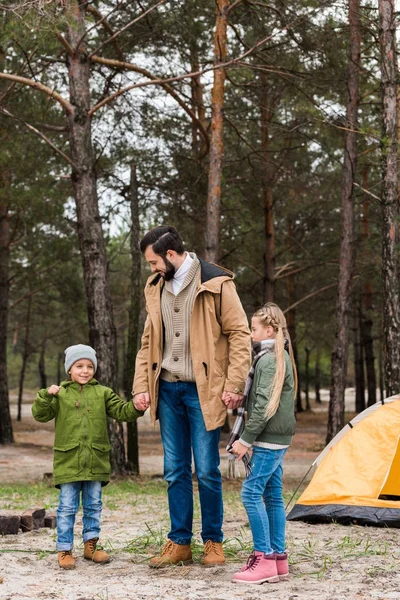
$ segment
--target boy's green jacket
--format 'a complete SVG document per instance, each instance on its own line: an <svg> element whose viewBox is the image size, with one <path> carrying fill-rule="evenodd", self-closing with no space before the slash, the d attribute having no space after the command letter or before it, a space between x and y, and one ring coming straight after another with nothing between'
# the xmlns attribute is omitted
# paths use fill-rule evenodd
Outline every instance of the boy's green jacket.
<svg viewBox="0 0 400 600"><path fill-rule="evenodd" d="M99 384L96 379L92 380L83 386L75 382L69 380L61 382L61 389L57 395L49 395L46 388L39 391L32 407L33 417L40 422L47 422L55 418L55 434L53 467L54 483L56 487L63 483L93 480L100 481L105 485L110 480L111 468L109 455L111 448L109 441L107 425L107 416L119 421L134 421L144 413L135 409L132 402L123 400L109 388Z"/></svg>

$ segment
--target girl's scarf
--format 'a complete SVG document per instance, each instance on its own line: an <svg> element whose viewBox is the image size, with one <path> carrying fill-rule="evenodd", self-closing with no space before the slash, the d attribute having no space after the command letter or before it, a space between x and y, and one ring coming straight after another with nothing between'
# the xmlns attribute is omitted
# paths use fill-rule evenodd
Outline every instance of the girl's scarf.
<svg viewBox="0 0 400 600"><path fill-rule="evenodd" d="M237 410L237 416L234 424L231 433L226 449L229 453L228 476L233 478L236 476L235 471L235 456L232 452L232 446L235 441L239 439L245 427L245 413L249 394L253 383L256 364L257 364L258 360L268 352L273 352L275 343L274 339L269 339L253 344L253 361L248 375L245 384L244 394L241 406ZM251 472L250 459L248 452L242 458L244 464L246 476L247 478Z"/></svg>

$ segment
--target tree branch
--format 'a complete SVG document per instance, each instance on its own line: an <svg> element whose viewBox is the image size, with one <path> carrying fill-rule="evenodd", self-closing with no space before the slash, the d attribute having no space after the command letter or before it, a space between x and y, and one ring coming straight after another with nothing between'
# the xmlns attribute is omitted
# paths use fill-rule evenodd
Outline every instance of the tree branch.
<svg viewBox="0 0 400 600"><path fill-rule="evenodd" d="M310 293L291 305L282 312L285 314L291 310L292 310L300 304L309 299L327 290L337 286L339 284L336 282L334 283L323 287Z"/></svg>
<svg viewBox="0 0 400 600"><path fill-rule="evenodd" d="M119 8L122 2L118 2L117 5L107 16L103 16L99 10L90 4L87 9L89 13L90 13L99 19L95 26L102 24L104 28L112 37L115 34L110 24L107 19L108 16L118 8ZM118 42L114 39L114 47L118 57L122 62L124 59L123 54ZM77 49L78 49L84 37L83 35L77 45ZM91 28L86 31L85 36L89 32Z"/></svg>
<svg viewBox="0 0 400 600"><path fill-rule="evenodd" d="M94 55L90 55L91 61L111 67L133 71L141 74L153 81L159 81L159 79L147 70L131 63L123 62L104 58ZM160 83L160 85L170 96L174 98L184 111L189 115L200 131L203 137L207 147L207 152L209 147L209 139L208 134L203 125L192 110L188 106L171 86L167 83ZM90 110L89 115L93 114L108 97Z"/></svg>
<svg viewBox="0 0 400 600"><path fill-rule="evenodd" d="M17 117L11 113L6 109L0 106L0 112L6 116L11 118L15 120L20 123L33 132L46 142L54 151L60 155L72 166L76 168L72 160L52 143L44 134L34 127L26 122Z"/></svg>
<svg viewBox="0 0 400 600"><path fill-rule="evenodd" d="M12 81L37 89L42 92L46 94L50 97L55 99L64 109L68 114L72 113L73 109L72 105L63 97L58 93L47 86L39 82L23 77L2 72L0 72L0 79L4 79Z"/></svg>
<svg viewBox="0 0 400 600"><path fill-rule="evenodd" d="M95 54L96 54L108 43L113 40L130 27L137 22L146 16L166 1L164 0L159 0L158 2L140 15L131 21L126 25L114 34L108 38L101 44L91 53L90 57Z"/></svg>

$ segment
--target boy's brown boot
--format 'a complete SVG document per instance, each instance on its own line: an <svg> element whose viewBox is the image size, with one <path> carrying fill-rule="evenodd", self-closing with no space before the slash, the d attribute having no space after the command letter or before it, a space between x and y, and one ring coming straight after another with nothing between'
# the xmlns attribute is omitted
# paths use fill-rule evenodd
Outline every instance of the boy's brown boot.
<svg viewBox="0 0 400 600"><path fill-rule="evenodd" d="M159 568L167 565L186 564L192 563L192 556L190 544L184 545L175 543L171 540L168 540L162 550L160 555L150 558L149 565L154 568Z"/></svg>
<svg viewBox="0 0 400 600"><path fill-rule="evenodd" d="M225 560L222 543L209 540L204 544L204 553L202 561L202 564L206 566L219 565L225 564Z"/></svg>
<svg viewBox="0 0 400 600"><path fill-rule="evenodd" d="M72 552L73 551L70 550L66 551L59 551L58 554L58 563L61 568L66 569L74 569L75 567L75 560L73 556L72 557Z"/></svg>
<svg viewBox="0 0 400 600"><path fill-rule="evenodd" d="M96 549L97 541L98 543L98 538L93 538L84 543L84 558L88 560L92 560L93 562L101 564L108 563L110 560L110 556L104 551L100 549Z"/></svg>

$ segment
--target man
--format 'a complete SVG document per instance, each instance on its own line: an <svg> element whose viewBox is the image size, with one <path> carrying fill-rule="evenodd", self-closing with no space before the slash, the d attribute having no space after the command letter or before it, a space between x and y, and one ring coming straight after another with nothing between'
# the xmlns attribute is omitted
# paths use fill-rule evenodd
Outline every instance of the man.
<svg viewBox="0 0 400 600"><path fill-rule="evenodd" d="M134 405L139 410L146 410L149 405L153 423L159 417L164 456L164 475L168 485L168 497L171 526L167 541L160 555L150 559L150 566L159 567L167 564L190 563L192 559L190 544L192 535L193 507L193 495L191 462L193 453L199 491L202 521L202 537L204 544L203 565L224 564L222 522L223 518L222 483L219 467L219 449L220 429L226 418L226 408L236 408L242 402L245 382L250 365L250 336L246 317L235 288L232 273L200 259L193 253L186 252L177 230L169 226L159 226L148 232L141 241L140 248L152 271L145 288L147 316L140 350L137 356L133 387Z"/></svg>

